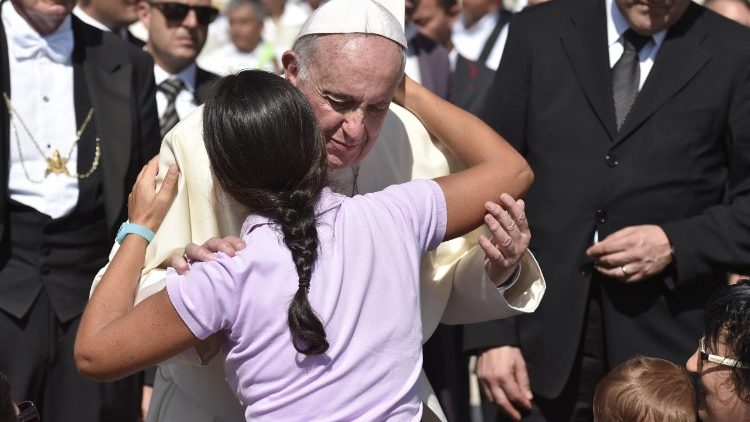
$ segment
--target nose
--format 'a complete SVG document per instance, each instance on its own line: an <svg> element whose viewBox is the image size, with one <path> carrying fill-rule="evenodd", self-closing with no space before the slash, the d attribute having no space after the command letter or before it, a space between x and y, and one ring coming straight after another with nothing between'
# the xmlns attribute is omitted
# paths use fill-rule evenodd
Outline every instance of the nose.
<svg viewBox="0 0 750 422"><path fill-rule="evenodd" d="M194 9L190 9L188 13L185 17L182 22L182 26L190 28L195 28L198 26L198 22L196 12Z"/></svg>
<svg viewBox="0 0 750 422"><path fill-rule="evenodd" d="M357 143L363 140L366 134L365 115L363 111L358 109L359 110L353 110L347 113L345 120L342 125L342 129L348 140Z"/></svg>
<svg viewBox="0 0 750 422"><path fill-rule="evenodd" d="M700 359L700 357L698 351L696 350L691 357L687 360L686 365L686 369L692 374L697 375L699 372L698 366Z"/></svg>

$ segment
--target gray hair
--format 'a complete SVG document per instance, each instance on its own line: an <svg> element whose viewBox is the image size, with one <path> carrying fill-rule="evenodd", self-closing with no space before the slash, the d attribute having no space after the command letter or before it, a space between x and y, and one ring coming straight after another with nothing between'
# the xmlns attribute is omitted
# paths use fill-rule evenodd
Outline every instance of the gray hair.
<svg viewBox="0 0 750 422"><path fill-rule="evenodd" d="M241 7L246 6L250 6L253 10L253 16L258 20L262 22L266 17L267 14L265 9L262 5L258 0L231 0L227 5L225 9L224 13L228 15L232 11Z"/></svg>
<svg viewBox="0 0 750 422"><path fill-rule="evenodd" d="M343 43L345 44L357 39L372 36L381 36L362 33L348 33L346 34L310 34L303 36L296 40L292 48L297 56L297 77L304 82L309 78L310 69L312 65L313 58L317 55L320 44L319 40L324 37L330 35L338 35L343 37ZM403 77L405 68L406 58L406 53L404 48L400 44L393 42L399 48L401 61L400 62L400 69L399 78Z"/></svg>

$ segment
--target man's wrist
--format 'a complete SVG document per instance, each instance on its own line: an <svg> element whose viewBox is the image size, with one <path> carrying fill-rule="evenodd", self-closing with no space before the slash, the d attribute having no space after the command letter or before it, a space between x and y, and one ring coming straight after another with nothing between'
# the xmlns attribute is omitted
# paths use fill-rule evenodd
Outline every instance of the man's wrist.
<svg viewBox="0 0 750 422"><path fill-rule="evenodd" d="M520 277L522 269L521 266L521 261L516 266L512 273L504 280L500 284L496 284L496 287L500 293L501 293L510 288L516 283Z"/></svg>

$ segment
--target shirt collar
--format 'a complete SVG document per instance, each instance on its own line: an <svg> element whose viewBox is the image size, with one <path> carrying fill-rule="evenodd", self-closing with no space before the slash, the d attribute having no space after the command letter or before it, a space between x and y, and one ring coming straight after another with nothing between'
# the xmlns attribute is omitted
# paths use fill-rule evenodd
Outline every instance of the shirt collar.
<svg viewBox="0 0 750 422"><path fill-rule="evenodd" d="M605 0L606 4L607 31L608 41L608 46L611 46L619 42L623 34L630 28L630 24L625 18L619 8L615 5L614 0ZM652 35L652 40L658 48L660 47L666 36L667 30L663 30Z"/></svg>
<svg viewBox="0 0 750 422"><path fill-rule="evenodd" d="M94 18L82 9L77 4L73 10L73 14L77 17L82 21L87 24L97 28L105 32L112 32L109 28Z"/></svg>
<svg viewBox="0 0 750 422"><path fill-rule="evenodd" d="M38 33L17 11L10 1L2 2L2 20L8 39L9 50L17 60L24 60L33 58L40 54L46 55L51 60L58 63L68 63L71 57L74 45L71 16L67 15L59 27L52 33L44 36Z"/></svg>
<svg viewBox="0 0 750 422"><path fill-rule="evenodd" d="M196 63L191 63L191 64L175 75L170 74L157 64L154 65L154 72L155 82L157 86L162 82L171 77L175 77L183 82L186 88L190 93L194 93L195 91L197 68Z"/></svg>

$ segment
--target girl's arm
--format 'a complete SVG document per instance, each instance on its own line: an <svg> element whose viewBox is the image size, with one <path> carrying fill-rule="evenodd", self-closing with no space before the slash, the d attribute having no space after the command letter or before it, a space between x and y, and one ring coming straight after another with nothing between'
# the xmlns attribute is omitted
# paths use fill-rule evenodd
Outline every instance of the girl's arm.
<svg viewBox="0 0 750 422"><path fill-rule="evenodd" d="M407 77L404 86L397 94L395 100L420 119L430 133L466 166L466 170L436 179L443 191L446 199L448 220L445 240L464 234L480 225L487 211L494 211L495 207L489 204L487 210L484 205L489 201L512 204L512 200L501 200L501 194L506 193L517 199L527 191L533 180L533 173L523 157L498 134L478 118L443 100ZM522 212L522 205L515 206Z"/></svg>
<svg viewBox="0 0 750 422"><path fill-rule="evenodd" d="M165 290L153 295L134 308L133 304L148 242L139 235L127 235L84 311L77 335L74 352L77 367L83 375L102 381L114 380L157 363L197 343L198 339L191 332L174 309ZM175 166L171 166L158 192L154 186L158 167L158 157L151 160L140 173L128 200L129 221L146 227L155 232L161 223L175 196L179 172Z"/></svg>

